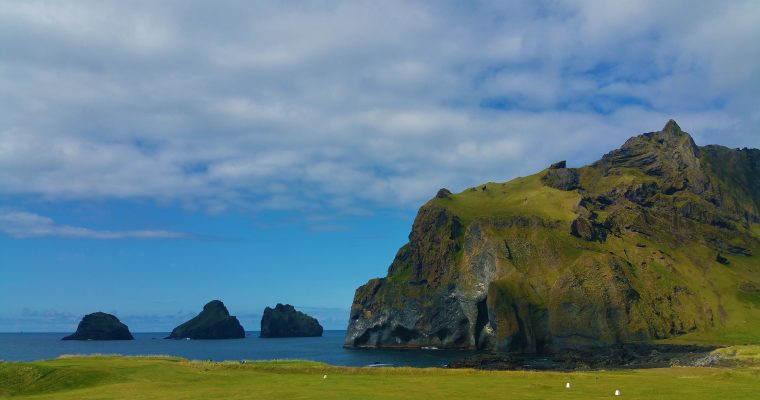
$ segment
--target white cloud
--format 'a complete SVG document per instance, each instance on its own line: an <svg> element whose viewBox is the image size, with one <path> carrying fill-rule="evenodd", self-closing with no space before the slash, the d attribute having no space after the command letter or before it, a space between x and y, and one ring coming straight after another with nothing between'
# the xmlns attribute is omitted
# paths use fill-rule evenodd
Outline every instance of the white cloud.
<svg viewBox="0 0 760 400"><path fill-rule="evenodd" d="M29 212L9 210L0 210L0 232L15 238L53 237L109 240L122 239L177 239L193 237L185 233L162 230L133 230L121 231L99 230L67 225L57 224L53 219Z"/></svg>
<svg viewBox="0 0 760 400"><path fill-rule="evenodd" d="M733 146L760 146L757 94L760 90L760 27L760 2L732 1L707 4L684 1L662 3L651 1L605 4L593 1L533 1L462 3L329 1L317 4L234 2L212 5L177 2L5 2L0 27L0 196L40 196L46 199L146 199L175 202L217 213L235 207L356 209L370 205L413 207L431 196L440 185L458 191L483 181L501 181L536 171L554 160L567 159L574 165L592 161L634 134L657 129L672 116L702 144L717 142Z"/></svg>

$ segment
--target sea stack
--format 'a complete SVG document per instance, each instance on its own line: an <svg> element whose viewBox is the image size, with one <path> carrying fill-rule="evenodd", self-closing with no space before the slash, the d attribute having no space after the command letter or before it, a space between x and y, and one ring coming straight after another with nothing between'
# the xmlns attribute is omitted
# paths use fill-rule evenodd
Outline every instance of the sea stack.
<svg viewBox="0 0 760 400"><path fill-rule="evenodd" d="M236 339L245 337L245 333L243 328L235 316L231 316L223 303L218 300L213 300L206 304L198 315L190 320L176 327L166 339Z"/></svg>
<svg viewBox="0 0 760 400"><path fill-rule="evenodd" d="M300 337L315 337L322 336L323 328L316 319L302 312L297 311L292 305L284 305L278 303L274 309L266 306L261 322L261 332L260 337L265 338Z"/></svg>
<svg viewBox="0 0 760 400"><path fill-rule="evenodd" d="M101 312L96 312L91 314L85 315L78 325L76 332L71 335L65 337L61 340L132 340L134 339L127 326L121 322L113 315Z"/></svg>

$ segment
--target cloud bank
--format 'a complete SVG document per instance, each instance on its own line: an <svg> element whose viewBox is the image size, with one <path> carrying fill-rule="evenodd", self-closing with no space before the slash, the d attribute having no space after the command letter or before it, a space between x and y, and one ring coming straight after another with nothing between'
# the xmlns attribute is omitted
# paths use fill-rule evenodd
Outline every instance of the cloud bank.
<svg viewBox="0 0 760 400"><path fill-rule="evenodd" d="M672 116L700 142L760 147L758 96L760 92L760 3L751 1L704 2L647 0L634 2L559 1L455 2L235 2L4 2L0 25L0 196L33 196L54 201L64 199L146 199L214 212L236 209L362 210L371 206L412 207L442 187L459 190L484 181L502 181L540 169L552 161L568 158L572 165L592 161L633 134L658 129ZM107 238L173 235L162 231L104 232L59 225L38 215L4 215L5 221L16 221L5 232L14 236L47 235Z"/></svg>
<svg viewBox="0 0 760 400"><path fill-rule="evenodd" d="M0 210L0 232L15 238L26 238L49 237L109 240L122 239L174 239L193 238L188 234L180 232L161 230L132 230L122 231L98 230L74 226L58 224L53 219L24 211Z"/></svg>

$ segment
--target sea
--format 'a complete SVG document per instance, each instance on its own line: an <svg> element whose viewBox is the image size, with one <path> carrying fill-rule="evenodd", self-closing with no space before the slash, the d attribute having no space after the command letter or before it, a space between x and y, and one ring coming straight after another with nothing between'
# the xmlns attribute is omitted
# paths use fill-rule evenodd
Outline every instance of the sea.
<svg viewBox="0 0 760 400"><path fill-rule="evenodd" d="M297 338L275 338L261 339L258 332L247 332L244 339L210 340L166 340L167 332L145 333L133 333L135 340L127 341L61 341L69 333L0 333L0 361L28 361L50 359L65 355L113 354L128 355L169 355L195 360L230 361L257 360L281 360L292 359L317 361L339 366L386 366L441 367L458 358L474 354L474 351L462 350L418 349L347 349L342 347L346 331L340 330L324 331L323 337Z"/></svg>

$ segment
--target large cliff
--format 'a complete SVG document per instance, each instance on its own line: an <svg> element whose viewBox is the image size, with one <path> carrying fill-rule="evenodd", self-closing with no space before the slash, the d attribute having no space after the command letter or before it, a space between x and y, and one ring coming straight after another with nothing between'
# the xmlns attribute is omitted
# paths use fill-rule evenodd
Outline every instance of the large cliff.
<svg viewBox="0 0 760 400"><path fill-rule="evenodd" d="M682 335L695 339L759 340L760 290L760 151L755 149L730 149L715 145L700 147L671 119L662 130L636 136L595 163L581 168L568 168L560 161L540 173L503 183L486 183L455 194L443 189L419 210L407 243L397 253L385 278L373 279L356 290L345 341L346 347L423 347L489 349L523 352L550 352L570 348L603 346L615 343L661 339Z"/></svg>

